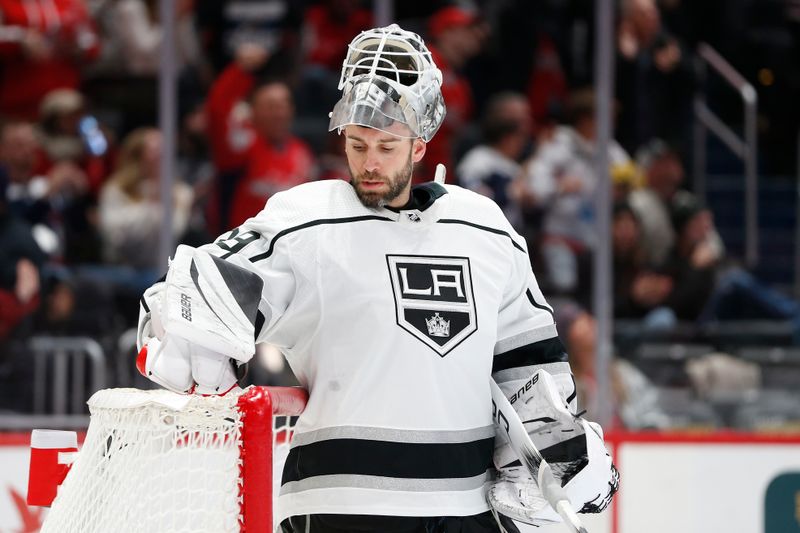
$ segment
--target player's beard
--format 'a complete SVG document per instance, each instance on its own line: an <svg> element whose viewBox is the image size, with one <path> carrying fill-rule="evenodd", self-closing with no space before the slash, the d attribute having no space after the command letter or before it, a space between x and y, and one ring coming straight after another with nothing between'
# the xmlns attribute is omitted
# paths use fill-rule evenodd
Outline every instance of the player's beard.
<svg viewBox="0 0 800 533"><path fill-rule="evenodd" d="M348 168L351 178L350 182L362 204L369 208L382 207L390 203L401 195L408 185L411 179L413 170L413 165L410 150L408 159L404 167L390 178L375 172L365 172L356 176L348 164ZM369 181L381 181L389 185L388 191L382 193L366 190L362 187L361 183L366 180Z"/></svg>

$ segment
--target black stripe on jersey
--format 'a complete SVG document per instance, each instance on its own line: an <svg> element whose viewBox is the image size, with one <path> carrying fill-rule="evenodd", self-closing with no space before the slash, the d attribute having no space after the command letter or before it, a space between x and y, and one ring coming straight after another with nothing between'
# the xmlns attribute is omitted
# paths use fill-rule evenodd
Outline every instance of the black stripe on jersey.
<svg viewBox="0 0 800 533"><path fill-rule="evenodd" d="M573 391L566 399L566 403L569 404L573 401L572 400L576 398L577 394L577 390L576 383L574 377L574 375L570 374L570 377L572 381L573 387Z"/></svg>
<svg viewBox="0 0 800 533"><path fill-rule="evenodd" d="M310 221L303 224L282 230L276 234L271 240L268 250L260 254L254 256L249 259L252 263L269 258L273 253L275 244L278 239L290 233L303 229L319 225L339 224L364 221L375 220L393 222L391 218L375 215L363 215L365 216L348 217L336 219L322 219Z"/></svg>
<svg viewBox="0 0 800 533"><path fill-rule="evenodd" d="M460 224L476 228L485 231L507 237L512 242L513 246L522 252L526 253L525 249L514 240L508 232L501 230L457 219L441 219L437 221L437 223L454 224Z"/></svg>
<svg viewBox="0 0 800 533"><path fill-rule="evenodd" d="M265 323L266 319L264 314L258 309L254 326L255 334L255 339L259 339L258 338L261 332L261 330Z"/></svg>
<svg viewBox="0 0 800 533"><path fill-rule="evenodd" d="M305 445L293 447L287 457L282 480L283 484L316 476L331 475L366 475L410 479L445 479L473 477L485 473L492 465L494 437L461 443L406 443L343 438L324 440Z"/></svg>
<svg viewBox="0 0 800 533"><path fill-rule="evenodd" d="M543 304L539 304L536 302L530 289L529 288L525 291L530 303L536 308L543 310L547 312L554 317L554 313L550 308Z"/></svg>
<svg viewBox="0 0 800 533"><path fill-rule="evenodd" d="M548 339L525 345L500 354L495 355L493 361L492 374L499 371L513 368L568 361L568 357L564 346L558 337L553 337Z"/></svg>

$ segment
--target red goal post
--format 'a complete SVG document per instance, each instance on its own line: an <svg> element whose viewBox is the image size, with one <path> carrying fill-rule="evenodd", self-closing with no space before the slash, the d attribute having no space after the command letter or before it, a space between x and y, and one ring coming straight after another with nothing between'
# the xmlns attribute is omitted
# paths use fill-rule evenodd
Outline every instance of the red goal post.
<svg viewBox="0 0 800 533"><path fill-rule="evenodd" d="M261 387L253 386L241 395L238 402L240 411L244 413L245 421L242 432L242 441L246 444L241 447L242 510L243 524L242 531L252 532L271 531L274 526L273 510L275 498L273 480L279 479L283 461L275 462L275 449L287 448L292 435L292 430L287 419L285 424L277 426L273 420L277 417L288 417L300 415L304 409L308 398L307 390L297 387ZM265 500L270 505L262 505Z"/></svg>
<svg viewBox="0 0 800 533"><path fill-rule="evenodd" d="M305 390L292 387L253 387L223 396L180 395L163 390L110 389L97 391L88 402L91 418L84 443L47 516L41 532L78 533L167 531L177 533L215 532L264 533L273 531L274 490L279 486L279 478L293 430L293 418L304 410L308 396Z"/></svg>

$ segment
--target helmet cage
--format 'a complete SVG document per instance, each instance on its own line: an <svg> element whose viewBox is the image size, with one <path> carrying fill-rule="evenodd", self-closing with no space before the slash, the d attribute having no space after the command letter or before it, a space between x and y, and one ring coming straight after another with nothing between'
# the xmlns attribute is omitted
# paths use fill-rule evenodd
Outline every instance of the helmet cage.
<svg viewBox="0 0 800 533"><path fill-rule="evenodd" d="M338 87L343 93L341 100L337 103L331 115L329 130L340 129L349 124L355 124L380 129L402 137L421 138L429 142L441 124L446 110L441 93L442 76L425 44L417 34L403 30L397 24L362 32L350 44L343 65ZM384 129L393 122L403 123L410 130L407 135L398 134L398 128L394 127L391 131Z"/></svg>

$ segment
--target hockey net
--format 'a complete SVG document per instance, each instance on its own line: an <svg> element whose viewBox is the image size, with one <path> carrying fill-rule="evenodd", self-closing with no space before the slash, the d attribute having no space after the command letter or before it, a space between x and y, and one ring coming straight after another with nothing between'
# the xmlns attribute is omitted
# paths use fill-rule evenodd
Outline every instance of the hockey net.
<svg viewBox="0 0 800 533"><path fill-rule="evenodd" d="M176 394L162 390L109 389L96 392L88 402L91 418L85 441L48 514L41 533L175 532L232 532L265 533L274 529L272 509L295 418L304 409L307 397L303 389L284 387L250 387L236 394L209 397Z"/></svg>

